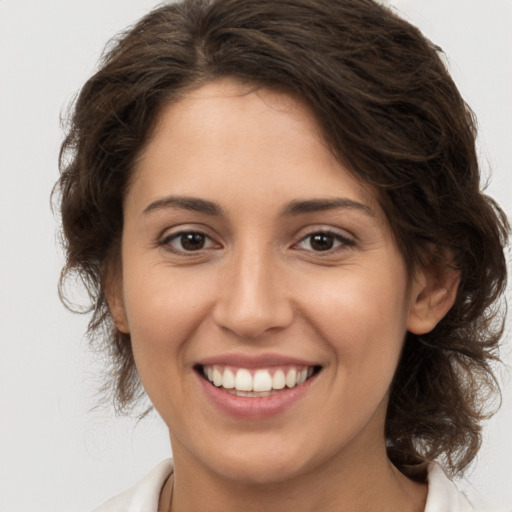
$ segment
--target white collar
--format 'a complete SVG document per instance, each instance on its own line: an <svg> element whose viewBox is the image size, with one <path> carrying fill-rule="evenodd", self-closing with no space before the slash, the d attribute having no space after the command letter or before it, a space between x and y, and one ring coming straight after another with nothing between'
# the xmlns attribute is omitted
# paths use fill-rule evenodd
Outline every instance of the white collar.
<svg viewBox="0 0 512 512"><path fill-rule="evenodd" d="M451 481L445 473L440 464L436 463L430 463L428 469L428 493L426 505L424 512L470 512L474 511L466 496L456 488L455 484Z"/></svg>

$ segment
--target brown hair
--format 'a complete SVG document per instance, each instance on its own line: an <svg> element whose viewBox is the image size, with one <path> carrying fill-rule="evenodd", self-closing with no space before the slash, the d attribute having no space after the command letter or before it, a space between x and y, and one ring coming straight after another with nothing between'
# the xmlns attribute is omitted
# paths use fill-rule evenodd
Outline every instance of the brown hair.
<svg viewBox="0 0 512 512"><path fill-rule="evenodd" d="M231 76L256 85L283 89L299 96L311 107L334 154L360 179L375 189L411 274L420 265L447 265L442 256L450 254L461 275L456 303L433 331L421 337L408 333L391 391L386 427L389 456L398 468L411 477L424 478L424 463L440 457L453 473L462 472L473 459L480 445L480 424L485 415L486 391L497 389L492 369L503 327L499 306L506 279L504 248L510 227L499 206L481 192L479 168L475 148L475 123L471 112L461 97L440 58L440 51L420 31L372 0L187 0L157 8L111 44L102 58L100 69L84 86L76 101L60 156L61 176L57 186L60 191L63 234L67 259L60 286L72 275L79 276L91 297L89 335L104 340L113 364L108 376L118 409L127 409L142 393L133 358L130 337L114 329L105 298L104 281L109 265L119 263L118 254L123 225L122 201L131 173L164 104L179 100L187 91L217 77Z"/></svg>

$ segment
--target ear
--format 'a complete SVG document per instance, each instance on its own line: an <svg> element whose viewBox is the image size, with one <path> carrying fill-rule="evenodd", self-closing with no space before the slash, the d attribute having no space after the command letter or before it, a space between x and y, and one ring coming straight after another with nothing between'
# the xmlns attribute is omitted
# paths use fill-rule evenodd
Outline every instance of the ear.
<svg viewBox="0 0 512 512"><path fill-rule="evenodd" d="M105 295L111 316L115 326L121 332L127 334L129 333L128 321L126 314L122 289L122 278L119 271L108 271L104 283Z"/></svg>
<svg viewBox="0 0 512 512"><path fill-rule="evenodd" d="M457 292L461 273L445 264L433 264L419 270L414 277L411 287L411 303L407 325L407 330L415 334L425 334L433 329L437 324L448 312L455 302Z"/></svg>

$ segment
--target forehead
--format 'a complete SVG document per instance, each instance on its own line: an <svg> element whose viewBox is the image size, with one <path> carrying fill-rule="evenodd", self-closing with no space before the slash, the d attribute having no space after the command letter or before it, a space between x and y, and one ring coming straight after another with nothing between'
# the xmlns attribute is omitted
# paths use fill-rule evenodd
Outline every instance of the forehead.
<svg viewBox="0 0 512 512"><path fill-rule="evenodd" d="M224 190L226 197L236 184L236 195L253 196L259 190L263 195L288 189L291 194L325 196L337 181L349 185L350 193L375 205L375 192L357 180L336 158L330 150L322 135L321 129L312 111L304 101L288 93L224 78L209 83L187 93L181 100L166 105L160 113L155 129L138 161L132 184L145 188L145 194L156 195L159 189L174 188L173 193L184 194L203 192L209 194L208 183L226 183Z"/></svg>

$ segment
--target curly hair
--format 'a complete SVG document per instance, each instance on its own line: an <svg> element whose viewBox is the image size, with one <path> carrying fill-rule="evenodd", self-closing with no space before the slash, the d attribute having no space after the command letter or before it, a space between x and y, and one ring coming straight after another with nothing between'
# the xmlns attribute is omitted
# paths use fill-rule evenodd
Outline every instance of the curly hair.
<svg viewBox="0 0 512 512"><path fill-rule="evenodd" d="M106 379L118 411L127 410L143 393L135 367L130 338L114 328L104 293L110 267L119 265L119 249L123 226L123 198L132 173L164 105L180 99L189 91L215 78L229 76L251 84L287 91L303 99L313 111L331 150L353 175L375 190L411 276L418 267L451 265L461 273L458 294L451 310L430 333L419 336L408 332L391 390L385 429L389 459L410 478L424 479L425 462L441 458L451 473L463 473L479 449L481 421L486 417L487 391L498 391L493 372L503 328L503 292L506 280L505 248L509 231L508 221L499 206L482 192L475 143L475 120L452 80L442 60L442 51L395 13L372 0L185 0L157 8L108 45L97 72L87 81L75 101L60 156L61 175L56 187L60 194L64 246L67 258L61 277L61 295L66 279L79 276L91 298L89 336L101 341L112 362Z"/></svg>

